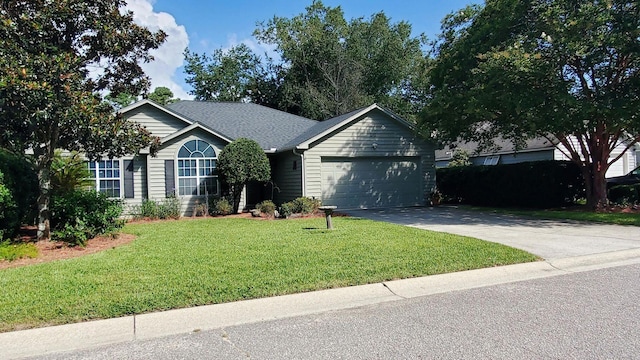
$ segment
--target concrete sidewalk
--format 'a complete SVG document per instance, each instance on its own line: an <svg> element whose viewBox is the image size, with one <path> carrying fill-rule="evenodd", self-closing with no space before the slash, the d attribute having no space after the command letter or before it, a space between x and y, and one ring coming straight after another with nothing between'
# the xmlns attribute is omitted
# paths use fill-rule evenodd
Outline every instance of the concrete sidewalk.
<svg viewBox="0 0 640 360"><path fill-rule="evenodd" d="M527 280L557 276L565 274L640 263L640 248L597 254L460 272L374 284L230 303L152 313L119 318L5 333L0 333L0 353L3 359L12 359L95 347L108 344L161 337L169 335L201 331L237 325L359 307L367 305L388 302L440 293Z"/></svg>

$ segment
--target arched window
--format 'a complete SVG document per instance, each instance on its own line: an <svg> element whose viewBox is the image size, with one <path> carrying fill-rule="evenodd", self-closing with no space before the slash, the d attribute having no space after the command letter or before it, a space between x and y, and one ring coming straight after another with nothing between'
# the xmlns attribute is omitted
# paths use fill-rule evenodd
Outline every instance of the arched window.
<svg viewBox="0 0 640 360"><path fill-rule="evenodd" d="M216 154L212 146L204 140L191 140L182 145L178 153L178 181L179 195L197 195L218 194L218 184L216 170Z"/></svg>

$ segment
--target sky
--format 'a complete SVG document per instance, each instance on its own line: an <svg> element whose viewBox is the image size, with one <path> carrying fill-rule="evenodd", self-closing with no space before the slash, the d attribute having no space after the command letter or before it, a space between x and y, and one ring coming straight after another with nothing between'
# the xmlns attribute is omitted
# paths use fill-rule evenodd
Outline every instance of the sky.
<svg viewBox="0 0 640 360"><path fill-rule="evenodd" d="M127 0L127 8L134 13L134 21L154 31L161 29L168 34L167 40L160 48L153 51L154 62L141 65L151 80L151 90L159 86L165 86L172 90L176 98L191 99L189 92L191 88L185 81L186 76L183 71L183 50L188 47L191 52L208 54L217 49L227 49L241 43L248 45L256 54L273 53L273 49L257 41L252 34L258 23L267 21L275 16L290 18L305 12L305 8L311 4L312 0L301 1L296 0ZM483 3L481 0L323 0L324 6L335 7L340 6L344 12L346 19L361 18L368 19L374 14L382 11L391 19L391 23L405 21L412 25L413 36L424 34L430 39L435 39L440 30L440 21L448 14L473 3Z"/></svg>

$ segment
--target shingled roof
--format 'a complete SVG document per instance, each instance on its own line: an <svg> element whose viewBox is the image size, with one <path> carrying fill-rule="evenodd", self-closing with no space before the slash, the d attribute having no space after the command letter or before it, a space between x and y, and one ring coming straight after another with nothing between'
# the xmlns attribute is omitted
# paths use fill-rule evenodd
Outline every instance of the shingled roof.
<svg viewBox="0 0 640 360"><path fill-rule="evenodd" d="M265 150L280 149L292 139L297 137L320 123L320 122L267 107L251 103L189 101L185 100L168 105L168 108L212 130L219 132L232 139L236 139L241 137L253 139Z"/></svg>

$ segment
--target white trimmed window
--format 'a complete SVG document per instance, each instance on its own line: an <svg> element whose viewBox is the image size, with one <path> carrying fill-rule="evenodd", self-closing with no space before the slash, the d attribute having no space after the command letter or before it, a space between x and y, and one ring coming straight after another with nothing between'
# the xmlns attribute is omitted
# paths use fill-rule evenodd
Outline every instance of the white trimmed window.
<svg viewBox="0 0 640 360"><path fill-rule="evenodd" d="M492 156L487 156L484 160L484 165L496 165L499 163L500 155L490 155Z"/></svg>
<svg viewBox="0 0 640 360"><path fill-rule="evenodd" d="M215 171L217 157L215 151L211 145L205 141L201 140L191 140L182 145L178 153L177 165L178 175L178 192L180 196L193 195L205 195L218 193L218 178Z"/></svg>
<svg viewBox="0 0 640 360"><path fill-rule="evenodd" d="M119 159L112 159L108 160L92 161L88 162L88 168L91 175L91 178L94 182L96 191L103 193L110 197L119 198L121 197L122 182L121 175L122 174L121 167L121 163Z"/></svg>

